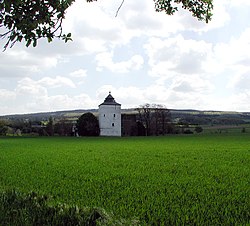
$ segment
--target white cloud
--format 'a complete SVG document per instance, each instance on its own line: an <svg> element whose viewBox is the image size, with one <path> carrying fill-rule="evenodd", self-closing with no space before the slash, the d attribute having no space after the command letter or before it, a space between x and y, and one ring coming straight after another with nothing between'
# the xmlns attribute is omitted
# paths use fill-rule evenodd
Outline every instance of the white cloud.
<svg viewBox="0 0 250 226"><path fill-rule="evenodd" d="M250 65L248 62L249 57L250 57L249 53L250 49L250 42L248 38L250 38L250 29L248 29L242 34L240 38L236 40L236 39L232 38L230 42L226 44L226 43L219 44L215 46L215 55L218 61L218 63L225 65L228 67L235 67L235 66L239 68L240 66L245 67L245 66L249 67Z"/></svg>
<svg viewBox="0 0 250 226"><path fill-rule="evenodd" d="M51 88L55 88L63 86L68 86L72 88L76 88L73 82L69 79L64 77L58 76L55 78L45 77L37 81L30 78L26 77L18 81L18 84L16 89L16 93L17 93L19 97L22 96L26 96L26 94L29 98L35 97L44 98L48 96L48 89ZM37 105L41 104L38 102L36 102Z"/></svg>
<svg viewBox="0 0 250 226"><path fill-rule="evenodd" d="M233 6L237 6L242 7L249 6L250 5L250 1L248 0L241 0L233 1L234 0L230 1L230 4Z"/></svg>
<svg viewBox="0 0 250 226"><path fill-rule="evenodd" d="M73 78L83 78L87 76L87 70L81 69L74 71L70 73L70 76Z"/></svg>
<svg viewBox="0 0 250 226"><path fill-rule="evenodd" d="M21 112L42 112L47 111L49 112L59 110L85 109L91 108L93 107L93 103L88 95L84 94L79 95L75 96L70 96L66 94L64 95L54 95L50 96L46 95L40 96L39 95L33 96L28 100L30 101L20 103L20 106L18 106L21 110ZM14 109L9 109L9 111L13 110Z"/></svg>
<svg viewBox="0 0 250 226"><path fill-rule="evenodd" d="M39 101L39 107L42 109L54 109L58 110L69 109L78 109L87 108L91 107L90 102L91 102L89 96L85 94L80 95L71 97L70 96L65 94L66 95L61 95L47 96L40 98L38 96L37 100Z"/></svg>
<svg viewBox="0 0 250 226"><path fill-rule="evenodd" d="M8 50L0 54L0 67L2 72L0 75L0 77L22 77L36 73L48 68L56 67L59 60L55 57L46 56L42 57L39 57L29 52L28 49L24 50L17 48L18 49L14 49Z"/></svg>
<svg viewBox="0 0 250 226"><path fill-rule="evenodd" d="M213 0L214 10L213 8L212 14L213 12L212 20L208 23L202 22L204 21L199 21L195 18L191 16L191 13L185 10L181 9L180 8L180 12L182 16L180 22L185 30L191 30L199 33L206 32L223 27L227 22L228 24L231 19L230 14L229 14L227 9L229 2L228 0Z"/></svg>
<svg viewBox="0 0 250 226"><path fill-rule="evenodd" d="M212 50L208 55L206 62L204 62L204 68L206 73L212 76L212 75L221 76L226 73L227 77L246 73L246 72L250 71L250 33L250 29L248 28L242 33L238 39L232 37L228 43L219 43L214 46Z"/></svg>
<svg viewBox="0 0 250 226"><path fill-rule="evenodd" d="M30 78L26 77L26 78L21 79L18 83L16 90L18 96L21 95L26 95L30 97L34 95L39 95L43 96L47 95L47 90L46 88L42 86L38 83Z"/></svg>
<svg viewBox="0 0 250 226"><path fill-rule="evenodd" d="M57 88L57 87L68 86L68 87L75 88L76 87L72 80L71 80L68 78L60 76L56 76L55 78L47 77L45 77L37 81L37 83L42 85L46 87Z"/></svg>
<svg viewBox="0 0 250 226"><path fill-rule="evenodd" d="M107 96L109 92L112 92L112 95L115 94L115 90L114 92L115 88L111 85L104 85L102 86L96 91L96 95L97 99L102 100Z"/></svg>
<svg viewBox="0 0 250 226"><path fill-rule="evenodd" d="M234 75L229 82L228 85L229 88L235 89L235 91L245 92L244 91L247 93L250 89L250 71L246 72L248 73Z"/></svg>
<svg viewBox="0 0 250 226"><path fill-rule="evenodd" d="M68 11L66 20L64 23L66 30L72 33L74 41L78 41L78 50L82 51L82 54L99 52L100 51L106 51L106 43L120 43L127 39L127 35L123 31L123 25L120 20L104 12L101 5L101 1L96 2L92 3L86 3L85 1L77 0L73 5ZM110 4L107 1L106 5Z"/></svg>
<svg viewBox="0 0 250 226"><path fill-rule="evenodd" d="M103 85L103 86L99 88L96 92L96 96L100 105L104 100L104 98L109 94L107 93L111 92L111 94L115 99L118 103L122 104L122 108L126 108L130 107L133 108L138 106L138 103L144 103L145 98L143 90L139 88L134 86L124 87L115 87L111 85Z"/></svg>
<svg viewBox="0 0 250 226"><path fill-rule="evenodd" d="M110 90L122 107L134 107L146 103L156 103L163 104L170 108L181 108L243 110L247 110L249 100L250 42L250 27L249 20L238 13L244 8L245 13L250 1L246 0L229 1L225 0L214 0L214 15L212 21L207 24L192 17L191 13L181 9L172 16L168 16L164 13L155 13L154 8L154 2L150 0L125 1L117 17L115 13L121 2L112 0L99 1L91 3L81 0L77 0L68 11L67 17L63 24L64 32L72 32L73 42L65 43L55 40L49 44L45 40L41 40L36 48L26 48L23 43L15 46L0 54L0 97L5 99L0 102L0 108L1 114L5 113L46 111L81 108L96 108L104 99ZM119 73L123 74L117 79L112 79Z"/></svg>
<svg viewBox="0 0 250 226"><path fill-rule="evenodd" d="M241 109L241 111L245 111L249 112L250 107L250 103L249 101L250 97L250 93L248 90L247 92L235 94L230 97L226 102L227 102L227 109L236 111L240 111L237 109Z"/></svg>
<svg viewBox="0 0 250 226"><path fill-rule="evenodd" d="M58 76L55 78L45 77L37 81L30 78L26 77L18 81L18 86L17 84L16 92L20 95L33 95L46 96L48 93L48 88L56 88L64 86L68 86L72 88L75 88L75 84L69 79L64 77Z"/></svg>
<svg viewBox="0 0 250 226"><path fill-rule="evenodd" d="M190 88L192 92L188 92L182 87L178 87L182 89L176 90L177 86L181 84L177 84L177 81L173 83L170 87L162 85L153 84L144 89L133 86L125 87L115 87L111 85L106 85L101 87L97 92L97 97L100 102L101 103L107 95L110 90L112 95L116 100L116 101L122 104L122 108L133 108L137 107L146 103L152 103L165 105L168 108L180 108L178 109L190 108L190 106L194 106L200 109L204 106L204 103L209 103L206 99L207 92L211 90L211 84L204 84L202 80L197 83L199 84L194 84L190 81L183 81L182 84L186 82ZM200 94L199 90L203 90Z"/></svg>
<svg viewBox="0 0 250 226"><path fill-rule="evenodd" d="M250 92L248 91L246 92L239 93L228 95L227 98L217 98L209 99L207 105L207 109L211 110L219 110L223 109L225 111L238 111L249 112L250 106L250 101L249 103L250 96Z"/></svg>
<svg viewBox="0 0 250 226"><path fill-rule="evenodd" d="M7 102L15 100L16 96L16 93L15 92L4 89L0 89L0 96L1 102Z"/></svg>
<svg viewBox="0 0 250 226"><path fill-rule="evenodd" d="M111 52L105 52L98 54L96 57L97 65L97 69L98 71L102 71L103 69L107 69L113 72L122 73L126 73L130 71L131 70L139 70L142 66L144 62L142 56L138 55L134 55L128 60L127 61L113 62L113 53Z"/></svg>
<svg viewBox="0 0 250 226"><path fill-rule="evenodd" d="M181 76L174 78L170 88L174 91L176 92L183 93L191 93L189 94L200 93L198 94L208 93L212 91L214 87L209 81L201 78L197 75L191 77L189 76Z"/></svg>
<svg viewBox="0 0 250 226"><path fill-rule="evenodd" d="M157 38L151 38L148 43L144 46L149 58L149 65L151 66L151 70L150 74L157 77L161 77L162 76L167 78L176 76L177 73L184 74L200 74L204 73L204 65L209 55L212 50L212 45L203 41L188 40L184 39L181 35L177 35L179 36L173 38L169 38L164 40Z"/></svg>

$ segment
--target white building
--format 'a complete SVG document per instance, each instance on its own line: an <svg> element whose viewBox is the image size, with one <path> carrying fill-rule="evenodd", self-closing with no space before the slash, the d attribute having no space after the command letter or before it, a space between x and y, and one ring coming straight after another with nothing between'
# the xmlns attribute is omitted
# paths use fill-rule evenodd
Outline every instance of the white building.
<svg viewBox="0 0 250 226"><path fill-rule="evenodd" d="M105 99L103 103L99 105L99 122L100 132L100 136L121 136L121 104L117 103L113 97L112 96L110 92L109 93L109 94Z"/></svg>

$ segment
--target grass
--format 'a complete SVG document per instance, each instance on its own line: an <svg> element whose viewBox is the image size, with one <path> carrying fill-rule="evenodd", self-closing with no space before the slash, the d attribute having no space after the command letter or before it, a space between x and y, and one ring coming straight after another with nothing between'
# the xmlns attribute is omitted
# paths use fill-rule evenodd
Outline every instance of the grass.
<svg viewBox="0 0 250 226"><path fill-rule="evenodd" d="M239 125L216 125L210 126L206 125L202 126L204 134L205 133L216 133L214 134L223 133L230 133L234 134L239 133L249 133L250 131L250 124L243 124Z"/></svg>
<svg viewBox="0 0 250 226"><path fill-rule="evenodd" d="M58 204L53 206L48 204L48 197L39 195L33 192L27 194L23 194L13 190L11 191L5 192L0 195L0 221L1 225L23 226L38 225L48 226L52 225L54 226L79 225L83 226L108 225L117 225L118 221L114 222L110 216L100 209L80 208L79 210L78 206L68 206L64 204Z"/></svg>
<svg viewBox="0 0 250 226"><path fill-rule="evenodd" d="M142 225L227 225L231 224L245 225L250 224L250 143L249 134L233 134L174 136L161 137L97 138L0 138L0 191L9 190L14 188L22 192L28 192L33 191L53 197L54 204L65 203L82 207L97 207L102 208L120 218L129 219L138 219Z"/></svg>

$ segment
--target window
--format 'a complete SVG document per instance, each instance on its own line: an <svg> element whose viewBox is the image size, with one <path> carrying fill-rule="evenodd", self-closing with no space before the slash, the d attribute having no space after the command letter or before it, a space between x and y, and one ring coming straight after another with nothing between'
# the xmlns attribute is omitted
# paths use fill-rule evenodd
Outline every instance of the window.
<svg viewBox="0 0 250 226"><path fill-rule="evenodd" d="M114 116L115 118L115 113Z"/></svg>
<svg viewBox="0 0 250 226"><path fill-rule="evenodd" d="M104 116L105 118L105 113Z"/></svg>
<svg viewBox="0 0 250 226"><path fill-rule="evenodd" d="M114 123L112 123L112 127L114 127Z"/></svg>

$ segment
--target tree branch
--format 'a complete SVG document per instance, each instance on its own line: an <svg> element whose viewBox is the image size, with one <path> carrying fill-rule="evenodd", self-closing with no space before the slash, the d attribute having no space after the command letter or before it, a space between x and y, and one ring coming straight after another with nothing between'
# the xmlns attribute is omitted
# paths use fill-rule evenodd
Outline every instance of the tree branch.
<svg viewBox="0 0 250 226"><path fill-rule="evenodd" d="M121 0L123 1L121 3L117 10L115 17L117 17L118 14L125 0Z"/></svg>

